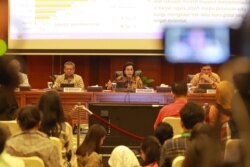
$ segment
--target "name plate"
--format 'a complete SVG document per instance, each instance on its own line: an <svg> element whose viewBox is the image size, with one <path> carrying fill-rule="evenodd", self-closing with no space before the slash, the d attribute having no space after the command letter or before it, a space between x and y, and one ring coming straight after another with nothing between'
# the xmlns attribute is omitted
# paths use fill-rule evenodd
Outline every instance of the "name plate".
<svg viewBox="0 0 250 167"><path fill-rule="evenodd" d="M63 87L63 92L82 92L82 88L72 87L65 87L64 89Z"/></svg>
<svg viewBox="0 0 250 167"><path fill-rule="evenodd" d="M208 94L215 94L216 93L216 89L207 89L206 92Z"/></svg>
<svg viewBox="0 0 250 167"><path fill-rule="evenodd" d="M154 89L136 89L135 93L154 93Z"/></svg>

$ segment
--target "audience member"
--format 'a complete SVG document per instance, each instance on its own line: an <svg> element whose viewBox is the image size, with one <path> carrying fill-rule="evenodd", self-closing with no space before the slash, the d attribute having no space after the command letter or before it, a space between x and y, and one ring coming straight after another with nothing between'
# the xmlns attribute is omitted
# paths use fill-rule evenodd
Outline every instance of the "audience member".
<svg viewBox="0 0 250 167"><path fill-rule="evenodd" d="M68 61L64 63L64 74L57 76L57 77L54 83L53 88L57 89L62 88L61 84L74 84L74 87L76 87L84 89L84 83L82 77L79 75L75 74L75 64L73 62L69 61Z"/></svg>
<svg viewBox="0 0 250 167"><path fill-rule="evenodd" d="M183 163L183 167L191 167L189 166L196 167L211 167L211 166L215 167L219 167L222 163L223 160L221 155L222 155L221 147L220 146L220 142L218 142L218 137L215 133L215 128L214 128L209 125L205 123L197 123L193 128L190 139L191 141L186 151L185 155L185 159Z"/></svg>
<svg viewBox="0 0 250 167"><path fill-rule="evenodd" d="M165 122L161 122L154 131L154 134L159 141L162 146L167 139L171 139L172 138L174 133L173 132L173 128L170 124Z"/></svg>
<svg viewBox="0 0 250 167"><path fill-rule="evenodd" d="M15 69L18 73L20 85L18 86L30 86L27 74L21 72L21 67L20 62L16 59L12 59L9 64L10 66L11 67Z"/></svg>
<svg viewBox="0 0 250 167"><path fill-rule="evenodd" d="M93 124L89 129L87 134L83 142L79 147L76 152L77 156L77 159L78 167L101 167L103 166L102 162L102 158L100 154L99 156L100 147L103 143L107 133L104 127L98 124Z"/></svg>
<svg viewBox="0 0 250 167"><path fill-rule="evenodd" d="M6 148L7 152L15 156L21 156L25 157L32 156L37 156L43 160L46 167L57 167L61 166L60 164L59 157L59 153L56 145L49 139L47 135L39 131L38 130L41 123L42 118L42 114L36 107L32 106L26 106L22 108L21 108L17 116L17 121L22 131L22 132L18 133L14 135L7 141Z"/></svg>
<svg viewBox="0 0 250 167"><path fill-rule="evenodd" d="M108 163L110 167L139 167L140 165L137 158L132 150L130 149L126 146L121 145L116 147L115 147L111 154L110 159L109 157Z"/></svg>
<svg viewBox="0 0 250 167"><path fill-rule="evenodd" d="M125 82L125 87L128 88L136 89L137 88L143 88L143 83L140 77L135 75L135 69L136 71L135 64L131 62L127 62L123 67L123 74L122 76L118 76L113 82ZM109 81L106 85L107 89L112 89L112 83L109 79Z"/></svg>
<svg viewBox="0 0 250 167"><path fill-rule="evenodd" d="M151 167L158 167L159 165L160 153L161 145L156 137L152 136L149 136L143 139L141 146L141 157L143 161L142 166Z"/></svg>
<svg viewBox="0 0 250 167"><path fill-rule="evenodd" d="M218 74L212 72L212 67L209 65L205 65L201 67L201 72L194 75L193 79L191 81L192 86L193 86L197 87L199 84L206 83L213 84L211 85L215 88L220 81L220 78Z"/></svg>
<svg viewBox="0 0 250 167"><path fill-rule="evenodd" d="M173 159L181 155L183 156L189 144L190 134L192 129L197 123L202 122L204 121L205 117L204 111L203 111L202 107L194 103L189 102L180 110L181 124L183 128L184 132L182 133L180 137L167 140L165 142L162 148L162 152L160 158L160 167L165 166L163 167L171 166Z"/></svg>
<svg viewBox="0 0 250 167"><path fill-rule="evenodd" d="M71 151L72 151L73 146L72 141L72 136L66 127L64 114L62 105L61 100L59 94L55 91L46 91L40 98L38 104L38 108L43 114L41 125L39 130L45 133L50 137L51 136L60 138L61 139L63 148L62 149L67 153L63 157L65 161L64 163L67 164L67 154L68 156L68 160L70 160L70 155L72 155Z"/></svg>
<svg viewBox="0 0 250 167"><path fill-rule="evenodd" d="M234 122L229 121L232 116L231 108L232 100L232 99L234 95L234 86L228 81L222 81L217 85L216 92L216 97L215 95L216 100L216 104L211 106L208 115L208 123L213 126L217 126L221 127L220 133L221 139L224 143L229 139L231 138L231 133L233 129L229 129L232 128L234 128L229 126L231 125L232 126L234 125L230 124ZM216 124L218 121L218 125Z"/></svg>
<svg viewBox="0 0 250 167"><path fill-rule="evenodd" d="M179 114L180 109L187 103L187 84L184 82L176 82L172 87L172 92L174 100L174 103L169 104L163 107L160 111L158 115L154 124L154 128L155 130L158 125L158 124L162 122L165 117L177 117L181 116Z"/></svg>
<svg viewBox="0 0 250 167"><path fill-rule="evenodd" d="M0 166L3 167L25 167L24 162L22 160L12 156L8 154L5 150L5 145L7 140L10 136L10 132L8 128L9 127L3 124L0 124Z"/></svg>
<svg viewBox="0 0 250 167"><path fill-rule="evenodd" d="M9 65L8 65L11 60L11 58L9 57L3 56L5 57L0 57L0 74L1 72L0 79L0 120L11 120L15 119L16 113L17 107L18 109L18 104L16 100L16 96L14 91L19 84L19 80L18 73L14 69L9 67Z"/></svg>

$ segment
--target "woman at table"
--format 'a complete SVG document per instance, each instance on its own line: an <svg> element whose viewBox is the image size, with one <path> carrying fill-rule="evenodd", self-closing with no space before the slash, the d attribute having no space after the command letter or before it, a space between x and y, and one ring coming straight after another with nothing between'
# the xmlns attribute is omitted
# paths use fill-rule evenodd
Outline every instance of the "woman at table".
<svg viewBox="0 0 250 167"><path fill-rule="evenodd" d="M138 88L143 88L143 83L140 77L141 76L136 76L135 73L135 67L134 63L130 62L128 62L123 66L123 70L122 75L117 77L113 82L125 82L125 88L137 89ZM106 85L107 89L111 90L112 88L112 83L109 79L109 81Z"/></svg>

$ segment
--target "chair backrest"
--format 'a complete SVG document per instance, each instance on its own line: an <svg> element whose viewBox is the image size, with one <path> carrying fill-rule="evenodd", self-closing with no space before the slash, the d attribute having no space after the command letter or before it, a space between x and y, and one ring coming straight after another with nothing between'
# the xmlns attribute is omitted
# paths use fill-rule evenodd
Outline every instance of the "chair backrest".
<svg viewBox="0 0 250 167"><path fill-rule="evenodd" d="M58 149L60 161L60 162L63 167L63 161L62 154L63 156L62 147L62 143L59 138L55 137L50 137L50 141L51 139L56 145Z"/></svg>
<svg viewBox="0 0 250 167"><path fill-rule="evenodd" d="M29 157L16 157L24 161L25 165L25 167L45 167L44 163L42 159L36 156L33 156Z"/></svg>
<svg viewBox="0 0 250 167"><path fill-rule="evenodd" d="M21 129L18 124L16 120L12 120L8 121L0 121L0 123L4 124L8 126L10 131L12 135L16 133L21 132Z"/></svg>
<svg viewBox="0 0 250 167"><path fill-rule="evenodd" d="M238 162L239 161L241 156L240 151L240 146L241 140L239 139L231 139L227 140L225 147L224 161L227 162L231 163L236 162Z"/></svg>
<svg viewBox="0 0 250 167"><path fill-rule="evenodd" d="M172 167L182 167L183 162L185 158L184 156L178 156L173 160L172 165Z"/></svg>
<svg viewBox="0 0 250 167"><path fill-rule="evenodd" d="M117 76L122 76L123 75L123 71L115 71L114 79L115 78L119 77ZM142 74L142 71L140 70L136 70L135 72L135 76L140 76L141 78Z"/></svg>
<svg viewBox="0 0 250 167"><path fill-rule="evenodd" d="M194 74L188 74L187 77L187 83L190 83L194 76Z"/></svg>
<svg viewBox="0 0 250 167"><path fill-rule="evenodd" d="M181 126L180 121L181 121L179 117L165 117L162 122L164 122L168 123L173 127L174 135L175 137L175 135L179 135L183 132L183 128Z"/></svg>

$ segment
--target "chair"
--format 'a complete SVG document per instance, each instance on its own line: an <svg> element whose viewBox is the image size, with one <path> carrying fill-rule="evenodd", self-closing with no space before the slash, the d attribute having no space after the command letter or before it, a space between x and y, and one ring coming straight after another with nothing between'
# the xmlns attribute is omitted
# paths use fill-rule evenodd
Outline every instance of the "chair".
<svg viewBox="0 0 250 167"><path fill-rule="evenodd" d="M165 117L162 122L164 122L168 123L173 127L174 135L174 136L176 135L180 135L183 131L183 130L180 123L180 118L178 117Z"/></svg>
<svg viewBox="0 0 250 167"><path fill-rule="evenodd" d="M185 158L184 156L178 156L173 160L172 165L172 167L182 167L183 162Z"/></svg>
<svg viewBox="0 0 250 167"><path fill-rule="evenodd" d="M123 71L115 71L114 79L115 78L119 77L117 76L122 76L123 75ZM135 76L140 76L141 78L142 74L142 71L140 70L136 70L135 72Z"/></svg>
<svg viewBox="0 0 250 167"><path fill-rule="evenodd" d="M187 77L187 83L190 83L194 76L194 74L188 74Z"/></svg>
<svg viewBox="0 0 250 167"><path fill-rule="evenodd" d="M17 133L22 131L21 130L21 129L18 124L16 120L11 120L9 121L0 121L0 123L4 124L8 126L10 131L12 135Z"/></svg>
<svg viewBox="0 0 250 167"><path fill-rule="evenodd" d="M230 139L228 140L227 141L225 147L224 161L227 162L232 163L237 162L239 161L241 156L240 151L240 143L241 143L240 139Z"/></svg>
<svg viewBox="0 0 250 167"><path fill-rule="evenodd" d="M29 157L16 157L24 161L25 165L25 167L45 167L44 163L42 159L36 156L33 156Z"/></svg>

